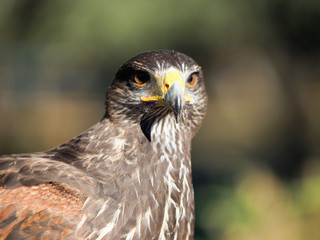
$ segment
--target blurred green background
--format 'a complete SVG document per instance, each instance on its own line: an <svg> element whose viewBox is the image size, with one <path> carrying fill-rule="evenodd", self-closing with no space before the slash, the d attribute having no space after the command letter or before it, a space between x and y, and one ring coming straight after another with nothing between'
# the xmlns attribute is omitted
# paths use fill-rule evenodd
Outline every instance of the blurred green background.
<svg viewBox="0 0 320 240"><path fill-rule="evenodd" d="M103 116L105 93L118 67L129 58L143 51L158 49L174 49L188 54L203 66L209 98L209 107L207 117L199 133L193 141L193 169L196 205L196 239L247 240L277 240L320 239L320 26L320 1L284 0L236 0L118 1L74 1L13 0L0 2L0 154L41 151L62 143L88 128Z"/></svg>

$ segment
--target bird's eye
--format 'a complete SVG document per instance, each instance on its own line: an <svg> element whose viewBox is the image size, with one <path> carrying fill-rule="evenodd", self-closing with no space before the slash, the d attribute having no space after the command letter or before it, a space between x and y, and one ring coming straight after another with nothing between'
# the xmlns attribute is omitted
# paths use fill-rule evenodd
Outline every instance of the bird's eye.
<svg viewBox="0 0 320 240"><path fill-rule="evenodd" d="M136 85L140 87L145 85L150 79L150 75L147 73L143 71L136 71L133 76L133 80L135 84Z"/></svg>
<svg viewBox="0 0 320 240"><path fill-rule="evenodd" d="M190 87L194 87L196 85L198 81L198 73L193 73L188 77L187 82Z"/></svg>

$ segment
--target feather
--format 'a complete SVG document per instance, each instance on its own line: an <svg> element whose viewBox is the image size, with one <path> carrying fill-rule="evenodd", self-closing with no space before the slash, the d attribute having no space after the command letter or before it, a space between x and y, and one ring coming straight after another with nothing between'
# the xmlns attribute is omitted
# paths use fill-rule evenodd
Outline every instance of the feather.
<svg viewBox="0 0 320 240"><path fill-rule="evenodd" d="M206 95L200 67L190 57L175 51L160 50L143 53L129 60L120 67L108 92L106 100L106 113L101 121L70 141L48 151L29 154L6 155L0 157L0 239L124 239L128 240L139 239L193 239L194 215L193 186L192 188L190 151L191 139L201 124L206 111ZM164 79L167 69L180 71L184 82L195 70L199 75L198 84L192 89L186 85L184 90L178 89L179 95L186 94L192 98L192 102L179 103L179 115L175 114L172 109L165 104L166 99L157 98L152 102L143 102L140 97L161 93ZM133 75L137 71L144 71L148 76L143 84L135 84ZM175 102L175 94L169 100Z"/></svg>

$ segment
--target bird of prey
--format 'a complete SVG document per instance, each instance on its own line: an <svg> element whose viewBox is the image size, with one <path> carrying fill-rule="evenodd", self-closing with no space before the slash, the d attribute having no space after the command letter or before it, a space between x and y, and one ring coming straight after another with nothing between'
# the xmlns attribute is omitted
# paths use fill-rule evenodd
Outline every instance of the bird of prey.
<svg viewBox="0 0 320 240"><path fill-rule="evenodd" d="M124 63L116 73L114 80L108 90L105 103L106 111L102 119L96 124L75 138L51 150L29 154L3 155L0 159L0 239L108 239L112 240L155 239L193 239L194 231L194 202L190 156L191 140L200 126L206 112L207 100L201 67L191 58L179 52L166 50L158 50L139 54Z"/></svg>

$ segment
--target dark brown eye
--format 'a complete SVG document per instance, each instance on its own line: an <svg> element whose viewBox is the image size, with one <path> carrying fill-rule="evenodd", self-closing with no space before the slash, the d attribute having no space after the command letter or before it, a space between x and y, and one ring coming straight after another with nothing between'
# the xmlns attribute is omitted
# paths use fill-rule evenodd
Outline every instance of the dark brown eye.
<svg viewBox="0 0 320 240"><path fill-rule="evenodd" d="M136 85L140 87L145 85L150 79L150 75L146 72L142 71L136 71L133 76L133 80L135 84Z"/></svg>
<svg viewBox="0 0 320 240"><path fill-rule="evenodd" d="M194 87L196 85L198 81L198 73L193 73L188 77L187 82L190 87Z"/></svg>

